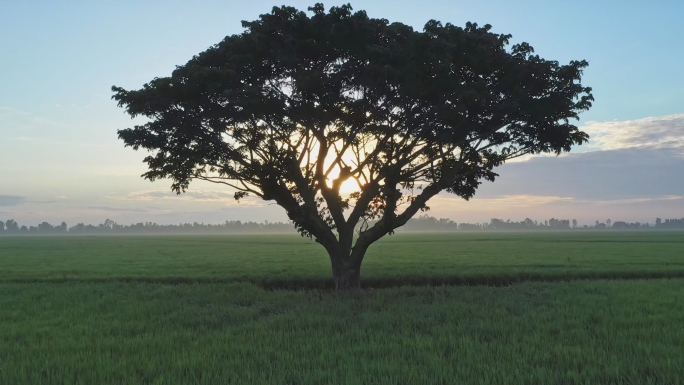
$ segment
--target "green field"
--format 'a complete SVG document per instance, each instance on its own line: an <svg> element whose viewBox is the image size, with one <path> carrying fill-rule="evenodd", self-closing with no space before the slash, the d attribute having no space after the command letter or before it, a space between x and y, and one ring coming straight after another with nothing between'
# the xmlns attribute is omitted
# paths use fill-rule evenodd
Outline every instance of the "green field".
<svg viewBox="0 0 684 385"><path fill-rule="evenodd" d="M519 233L400 234L383 239L368 252L362 271L363 292L350 296L331 292L329 263L321 246L295 235L241 236L136 236L0 237L0 384L568 384L684 384L684 232L645 231L629 232L571 232ZM445 286L439 283L469 284Z"/></svg>
<svg viewBox="0 0 684 385"><path fill-rule="evenodd" d="M50 282L73 281L95 282L126 281L165 283L199 282L204 283L250 282L266 288L332 288L332 283L329 260L322 246L306 238L292 235L133 236L0 237L0 282ZM375 288L412 284L506 284L517 281L592 278L633 278L684 277L684 232L650 231L612 231L578 232L398 234L384 238L370 248L362 267L362 285Z"/></svg>

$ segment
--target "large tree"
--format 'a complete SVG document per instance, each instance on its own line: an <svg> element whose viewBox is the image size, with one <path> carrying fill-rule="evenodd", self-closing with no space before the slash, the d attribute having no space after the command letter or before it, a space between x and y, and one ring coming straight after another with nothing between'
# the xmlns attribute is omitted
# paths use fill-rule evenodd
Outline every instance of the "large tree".
<svg viewBox="0 0 684 385"><path fill-rule="evenodd" d="M244 32L227 38L175 69L169 77L155 78L137 91L113 86L114 98L132 117L144 116L147 122L117 132L127 147L148 149L153 153L144 159L150 169L142 176L150 180L170 178L174 192L183 193L192 180L203 180L231 186L238 200L250 195L281 205L299 232L318 241L329 253L336 289L358 288L362 259L371 244L406 223L416 213L427 208L427 200L444 191L469 200L483 180L493 181L497 174L492 170L507 160L529 154L570 151L572 145L584 143L589 137L572 124L592 103L591 89L579 84L587 61L573 61L564 65L538 57L527 42L509 46L510 35L491 33L491 26L469 23L463 28L430 20L421 32L403 24L370 18L362 11L353 13L350 5L326 9L319 3L304 12L291 7L279 7L251 22L243 22Z"/></svg>

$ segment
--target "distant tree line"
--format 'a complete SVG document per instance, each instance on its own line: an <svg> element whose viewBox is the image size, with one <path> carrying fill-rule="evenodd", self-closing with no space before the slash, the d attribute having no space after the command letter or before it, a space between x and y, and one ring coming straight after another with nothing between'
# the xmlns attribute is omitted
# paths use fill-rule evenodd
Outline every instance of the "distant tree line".
<svg viewBox="0 0 684 385"><path fill-rule="evenodd" d="M151 222L141 222L128 225L119 224L109 219L98 225L79 223L69 228L64 221L58 227L45 222L35 226L19 226L16 221L11 219L4 222L0 221L0 234L144 234L197 234L220 233L280 233L292 231L292 225L288 223L267 221L260 223L251 221L245 222L239 221L227 221L221 224L187 223L164 225Z"/></svg>
<svg viewBox="0 0 684 385"><path fill-rule="evenodd" d="M657 228L674 229L680 229L684 228L684 218L676 219L666 219L664 222L661 218L657 218L655 223L655 227Z"/></svg>
<svg viewBox="0 0 684 385"><path fill-rule="evenodd" d="M4 222L0 220L0 235L28 234L196 234L227 233L291 233L293 224L286 222L279 222L227 221L221 224L189 223L162 225L151 222L141 222L128 225L119 224L109 219L97 225L79 223L69 228L64 221L59 225L53 225L45 221L35 226L19 225L13 218ZM653 226L648 223L617 221L613 222L609 219L604 222L597 221L592 225L578 225L576 220L560 219L553 218L541 222L528 218L519 222L494 218L488 222L478 223L459 223L450 219L433 217L425 215L411 219L400 231L423 231L430 232L453 231L512 230L561 230L584 229L684 229L684 218L676 219L665 219L657 218Z"/></svg>
<svg viewBox="0 0 684 385"><path fill-rule="evenodd" d="M658 218L654 227L647 223L643 223L639 222L631 223L620 221L613 222L609 219L604 222L596 221L594 225L584 225L578 226L577 220L561 219L552 218L543 222L534 220L527 218L519 222L508 220L493 218L488 222L480 223L458 223L448 219L437 219L426 215L413 219L406 224L402 229L413 231L444 231L467 230L475 231L488 230L560 230L583 229L647 229L651 228L666 229L684 229L684 218L680 219L670 219L663 221Z"/></svg>

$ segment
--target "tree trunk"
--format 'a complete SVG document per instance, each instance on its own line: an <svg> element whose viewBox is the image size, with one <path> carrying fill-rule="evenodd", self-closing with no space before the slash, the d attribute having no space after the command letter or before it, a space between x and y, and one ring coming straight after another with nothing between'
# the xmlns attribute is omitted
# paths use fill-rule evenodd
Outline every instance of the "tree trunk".
<svg viewBox="0 0 684 385"><path fill-rule="evenodd" d="M360 263L353 263L349 257L343 259L338 257L332 257L331 255L333 279L335 284L335 289L339 291L348 291L360 289Z"/></svg>

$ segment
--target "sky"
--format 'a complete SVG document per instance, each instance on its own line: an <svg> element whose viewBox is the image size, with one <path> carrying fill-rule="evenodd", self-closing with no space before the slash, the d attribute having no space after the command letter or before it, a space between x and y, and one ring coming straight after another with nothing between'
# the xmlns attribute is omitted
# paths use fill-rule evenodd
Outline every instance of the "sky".
<svg viewBox="0 0 684 385"><path fill-rule="evenodd" d="M54 224L101 223L108 218L123 224L148 221L163 224L186 222L222 223L227 220L286 221L285 211L273 203L250 199L236 203L228 190L194 182L186 194L171 193L169 180L150 182L139 177L147 168L142 162L145 152L124 148L115 131L132 126L130 118L111 99L111 85L135 90L154 78L168 76L174 68L231 34L242 33L241 20L253 20L276 5L287 4L304 10L315 1L186 1L120 0L115 2L2 0L0 8L0 220L14 219L21 225L34 225L46 221ZM365 9L370 16L405 23L419 30L430 18L462 26L468 21L493 25L493 32L513 34L512 43L528 41L542 58L563 62L585 59L589 62L582 83L593 88L595 103L577 124L591 136L590 142L562 156L541 156L507 164L497 169L500 176L494 183L485 182L471 201L441 193L430 202L432 216L463 222L488 222L490 218L543 220L551 218L577 219L580 224L593 224L595 220L655 222L655 218L684 218L684 40L684 3L678 0L630 1L491 0L486 2L443 0L402 1L368 0L350 2L355 10ZM344 3L327 1L326 8Z"/></svg>

